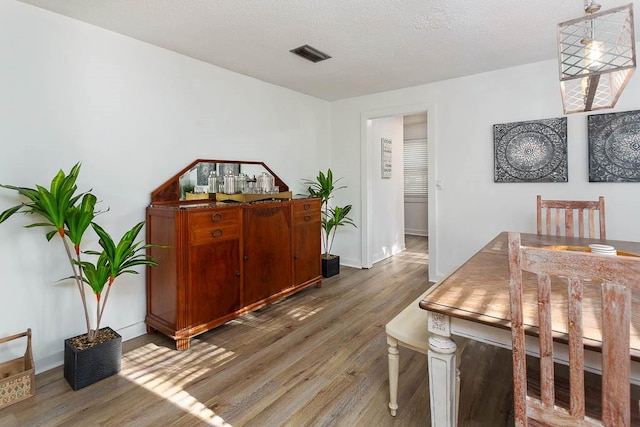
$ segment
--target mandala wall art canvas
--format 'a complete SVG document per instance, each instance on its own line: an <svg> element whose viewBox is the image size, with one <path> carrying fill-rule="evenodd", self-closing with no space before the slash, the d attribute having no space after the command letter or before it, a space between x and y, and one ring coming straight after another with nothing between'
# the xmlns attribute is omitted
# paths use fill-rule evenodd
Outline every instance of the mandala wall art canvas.
<svg viewBox="0 0 640 427"><path fill-rule="evenodd" d="M589 182L640 182L640 110L634 111L594 115L588 116L589 171Z"/></svg>
<svg viewBox="0 0 640 427"><path fill-rule="evenodd" d="M494 182L498 183L529 182L568 182L567 141L567 117L557 118L493 125L494 147Z"/></svg>

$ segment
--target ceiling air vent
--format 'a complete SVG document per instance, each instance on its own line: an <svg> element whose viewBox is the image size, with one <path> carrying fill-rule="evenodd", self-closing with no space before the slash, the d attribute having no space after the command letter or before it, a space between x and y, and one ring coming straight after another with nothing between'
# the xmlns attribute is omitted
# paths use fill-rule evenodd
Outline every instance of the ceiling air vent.
<svg viewBox="0 0 640 427"><path fill-rule="evenodd" d="M308 45L304 45L289 51L299 56L315 63L331 58L332 57Z"/></svg>

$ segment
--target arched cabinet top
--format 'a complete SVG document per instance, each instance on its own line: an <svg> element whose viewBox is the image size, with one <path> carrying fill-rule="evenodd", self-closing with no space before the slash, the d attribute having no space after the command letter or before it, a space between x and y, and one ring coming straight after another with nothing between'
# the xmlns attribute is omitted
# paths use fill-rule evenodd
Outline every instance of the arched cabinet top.
<svg viewBox="0 0 640 427"><path fill-rule="evenodd" d="M222 198L220 193L208 193L208 180L210 172L215 171L218 176L223 176L229 171L237 175L241 173L250 179L257 177L266 172L274 177L274 183L279 189L279 193L270 196L267 198L291 198L288 185L281 180L269 167L262 162L252 161L222 160L214 159L197 159L182 169L151 193L151 205L201 202L205 200L214 201L220 199L242 201L260 200L259 195L226 195Z"/></svg>

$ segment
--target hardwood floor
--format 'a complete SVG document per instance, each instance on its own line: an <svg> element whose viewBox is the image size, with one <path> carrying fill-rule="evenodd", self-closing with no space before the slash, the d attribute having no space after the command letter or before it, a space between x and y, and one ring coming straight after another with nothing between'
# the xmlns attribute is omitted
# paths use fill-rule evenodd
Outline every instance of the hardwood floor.
<svg viewBox="0 0 640 427"><path fill-rule="evenodd" d="M313 287L196 337L189 351L175 351L174 342L160 334L142 336L123 343L122 373L75 392L64 381L61 367L36 375L36 396L0 410L0 426L93 426L139 426L154 425L191 426L428 426L430 422L426 357L400 347L399 411L395 418L390 416L388 406L387 350L384 325L428 287L426 238L407 236L407 250L366 270L343 267L339 275L325 280L321 289ZM460 367L464 374L461 386L460 426L509 426L512 403L510 352L470 341L458 340L461 351Z"/></svg>

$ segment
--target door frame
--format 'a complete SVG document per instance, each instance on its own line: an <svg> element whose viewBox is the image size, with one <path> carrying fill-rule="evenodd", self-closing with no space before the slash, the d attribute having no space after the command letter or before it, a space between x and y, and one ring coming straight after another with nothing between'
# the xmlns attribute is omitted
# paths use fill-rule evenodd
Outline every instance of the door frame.
<svg viewBox="0 0 640 427"><path fill-rule="evenodd" d="M361 259L363 269L372 267L372 252L371 243L373 216L372 198L373 194L373 174L372 155L374 142L371 130L371 121L382 118L408 115L427 112L428 183L428 224L429 276L435 280L436 274L438 241L437 236L437 220L436 167L436 104L432 102L406 105L361 112L361 186L362 190L361 195L362 216L361 221L362 230L361 237Z"/></svg>

